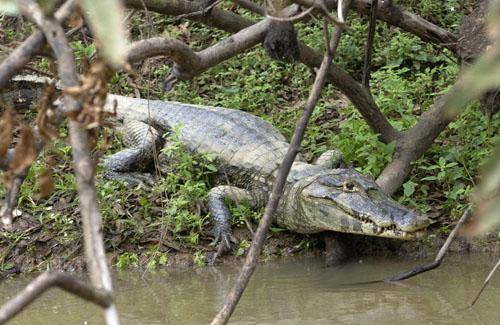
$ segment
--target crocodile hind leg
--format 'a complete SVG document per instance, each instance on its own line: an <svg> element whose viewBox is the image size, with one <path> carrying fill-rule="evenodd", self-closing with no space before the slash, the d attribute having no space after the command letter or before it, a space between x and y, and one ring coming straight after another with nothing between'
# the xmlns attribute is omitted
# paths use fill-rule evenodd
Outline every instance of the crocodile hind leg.
<svg viewBox="0 0 500 325"><path fill-rule="evenodd" d="M316 160L314 164L317 165L324 167L328 169L345 168L346 166L342 153L338 150L327 150L327 151L320 155Z"/></svg>
<svg viewBox="0 0 500 325"><path fill-rule="evenodd" d="M124 140L127 146L129 147L110 156L105 159L104 164L105 171L103 176L109 179L120 179L125 181L130 184L150 184L154 181L150 173L144 172L150 167L163 143L162 137L158 131L146 123L139 121L126 119L123 124L122 131L124 134Z"/></svg>
<svg viewBox="0 0 500 325"><path fill-rule="evenodd" d="M259 207L259 201L250 191L233 186L227 185L221 185L211 189L208 194L208 205L211 215L212 222L214 227L214 243L221 242L221 245L226 245L225 249L230 249L230 242L236 242L236 239L233 237L231 229L231 215L229 209L224 200L228 199L236 203L240 203L246 200L254 207Z"/></svg>

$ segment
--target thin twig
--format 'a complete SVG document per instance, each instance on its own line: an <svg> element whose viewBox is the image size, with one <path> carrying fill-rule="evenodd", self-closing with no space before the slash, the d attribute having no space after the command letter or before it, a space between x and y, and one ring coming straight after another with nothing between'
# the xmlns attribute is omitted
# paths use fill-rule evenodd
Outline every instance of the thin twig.
<svg viewBox="0 0 500 325"><path fill-rule="evenodd" d="M309 11L318 10L326 17L328 21L335 25L348 30L349 28L342 22L337 18L331 15L324 1L325 0L315 0L310 4L303 6L309 8L306 14L302 13L297 15L291 20L287 17L280 17L272 16L266 13L266 9L259 5L247 0L233 0L234 2L242 7L262 16L265 16L270 19L287 22L290 21L295 22L301 20L307 16L311 12ZM293 8L290 6L283 10Z"/></svg>
<svg viewBox="0 0 500 325"><path fill-rule="evenodd" d="M314 10L314 7L311 7L306 10L294 16L286 17L279 17L266 14L266 18L277 21L284 22L296 22L301 20L308 15Z"/></svg>
<svg viewBox="0 0 500 325"><path fill-rule="evenodd" d="M311 92L302 114L297 124L286 154L278 171L278 175L273 183L273 188L262 218L256 231L251 245L246 257L245 262L234 285L226 297L223 305L219 312L212 321L212 325L223 324L227 323L247 285L254 271L265 240L266 235L281 197L287 177L296 156L300 149L300 145L303 137L310 117L319 98L321 90L325 83L328 69L338 45L342 29L338 28L334 33L327 48L321 65L316 76Z"/></svg>
<svg viewBox="0 0 500 325"><path fill-rule="evenodd" d="M53 287L57 287L104 308L108 308L112 302L112 297L105 290L96 289L84 282L77 279L69 274L63 273L54 273L48 272L40 275L28 285L13 298L0 307L0 324L3 324L19 313L47 290Z"/></svg>
<svg viewBox="0 0 500 325"><path fill-rule="evenodd" d="M125 24L136 12L135 8L134 10L133 8L131 11L130 9L130 13L129 11L126 16L122 19L122 23Z"/></svg>
<svg viewBox="0 0 500 325"><path fill-rule="evenodd" d="M456 43L457 41L457 36L451 32L445 29L435 25L412 12L404 9L389 1L385 1L378 7L377 18L386 22L391 25L398 27L406 31L419 37L426 42L431 42L439 45L443 45L456 53L457 49ZM371 15L370 5L373 0L353 0L353 10L365 15ZM295 3L307 7L313 6L318 0L291 0ZM328 0L325 4L332 10L340 1Z"/></svg>
<svg viewBox="0 0 500 325"><path fill-rule="evenodd" d="M25 66L24 68L25 70L29 70L39 75L42 75L48 77L52 77L52 74L41 70L37 68L29 66Z"/></svg>
<svg viewBox="0 0 500 325"><path fill-rule="evenodd" d="M376 27L378 0L372 0L371 7L369 27L367 42L365 47L364 60L364 66L362 80L362 84L367 88L369 88L370 74L372 55L374 38Z"/></svg>
<svg viewBox="0 0 500 325"><path fill-rule="evenodd" d="M5 197L4 204L0 210L1 224L6 230L10 230L12 226L13 220L13 212L16 205L21 186L29 170L29 166L21 173L13 176L10 186L7 190Z"/></svg>
<svg viewBox="0 0 500 325"><path fill-rule="evenodd" d="M339 21L344 22L345 22L344 13L342 9L343 7L343 2L342 0L338 0L337 14L338 16ZM327 11L326 9L325 11Z"/></svg>
<svg viewBox="0 0 500 325"><path fill-rule="evenodd" d="M266 12L264 7L261 6L257 4L252 1L248 0L233 0L233 2L241 7L259 15L264 16Z"/></svg>
<svg viewBox="0 0 500 325"><path fill-rule="evenodd" d="M22 44L9 54L9 56L0 63L0 90L8 84L9 80L25 66L34 54L42 48L45 39L43 33L38 30L25 40ZM58 21L62 21L69 17L76 7L75 0L69 0L57 10L54 16Z"/></svg>
<svg viewBox="0 0 500 325"><path fill-rule="evenodd" d="M342 2L338 2L338 8L339 12L337 13L338 17L333 17L335 16L331 15L329 10L324 0L313 0L312 7L319 10L326 18L331 23L344 29L349 30L348 26L345 23L345 22L342 11L341 12L340 8L345 8L345 6L342 6Z"/></svg>
<svg viewBox="0 0 500 325"><path fill-rule="evenodd" d="M193 17L206 15L212 9L222 2L224 1L222 0L218 0L213 3L202 9L197 11L185 14L183 14L176 16L176 19L193 18Z"/></svg>
<svg viewBox="0 0 500 325"><path fill-rule="evenodd" d="M394 282L408 279L417 275L434 269L440 266L443 259L449 247L456 235L458 231L472 212L470 206L463 214L443 245L439 251L435 259L432 263L425 265L418 266L409 271L402 272L380 281Z"/></svg>
<svg viewBox="0 0 500 325"><path fill-rule="evenodd" d="M478 300L480 296L489 282L495 272L500 265L500 258L499 260L490 272L486 278L481 288L474 299L470 305L470 307L473 307L474 305Z"/></svg>

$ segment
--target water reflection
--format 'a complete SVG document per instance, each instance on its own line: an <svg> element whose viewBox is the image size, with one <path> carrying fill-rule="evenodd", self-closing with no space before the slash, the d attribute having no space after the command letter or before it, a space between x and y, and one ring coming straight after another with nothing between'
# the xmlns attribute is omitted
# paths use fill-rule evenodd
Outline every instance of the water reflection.
<svg viewBox="0 0 500 325"><path fill-rule="evenodd" d="M484 278L494 263L494 257L476 256L450 257L438 269L399 284L388 284L384 283L357 285L348 285L350 283L377 279L411 267L415 262L373 259L359 263L353 263L338 269L325 268L321 260L312 259L268 263L259 267L242 299L232 320L232 324L402 324L500 324L500 276L494 276L474 310L465 308L479 288ZM115 285L117 289L117 303L123 324L208 324L237 275L238 267L220 267L197 270L165 271L152 273L126 272L115 274ZM99 309L57 290L52 290L14 320L13 324L100 324L103 320ZM11 294L23 286L27 280L5 281L0 287L0 296L3 301Z"/></svg>

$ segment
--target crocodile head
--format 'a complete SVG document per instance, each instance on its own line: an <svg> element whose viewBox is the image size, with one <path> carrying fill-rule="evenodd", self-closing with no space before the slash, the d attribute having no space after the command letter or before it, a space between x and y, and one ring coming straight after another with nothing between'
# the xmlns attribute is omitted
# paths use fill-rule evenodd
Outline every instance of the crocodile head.
<svg viewBox="0 0 500 325"><path fill-rule="evenodd" d="M372 178L362 174L352 169L337 169L304 178L294 183L287 194L288 205L282 215L278 217L278 221L289 229L303 233L313 233L327 230L376 236L404 239L412 239L423 233L423 229L429 225L429 218L406 208L383 193ZM290 194L294 198L294 202L291 206Z"/></svg>

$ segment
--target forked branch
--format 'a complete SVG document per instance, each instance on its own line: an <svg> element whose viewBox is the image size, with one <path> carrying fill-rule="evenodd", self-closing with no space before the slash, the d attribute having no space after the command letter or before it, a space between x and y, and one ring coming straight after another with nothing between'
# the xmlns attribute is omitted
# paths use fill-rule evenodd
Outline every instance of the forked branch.
<svg viewBox="0 0 500 325"><path fill-rule="evenodd" d="M327 80L331 82L350 99L353 104L360 112L373 131L379 134L382 141L388 143L395 140L400 137L399 133L389 122L379 109L369 91L361 84L352 78L347 72L332 63L328 68ZM246 38L249 40L247 44L256 44L263 41L268 26L269 20L267 19L255 24L251 21L229 11L225 11L214 8L207 15L191 18L194 20L230 32L236 32L241 30L242 42ZM192 2L182 0L157 2L148 0L125 0L125 4L132 8L141 9L144 5L150 10L169 15L178 15L182 13L199 10L199 6ZM322 55L303 43L299 43L300 51L300 61L308 66L312 68L318 68L322 61ZM233 35L227 39L228 43L232 40ZM215 57L215 52L212 52L211 57ZM213 50L215 46L208 49Z"/></svg>
<svg viewBox="0 0 500 325"><path fill-rule="evenodd" d="M389 1L379 1L377 8L377 18L389 24L397 27L420 38L424 41L433 43L447 48L455 53L457 49L457 36L447 30L436 25L411 12L394 5ZM371 16L372 0L352 0L352 9L367 16ZM312 5L317 0L292 0L296 3L308 7ZM325 0L326 5L330 10L337 8L338 0Z"/></svg>
<svg viewBox="0 0 500 325"><path fill-rule="evenodd" d="M92 284L96 288L111 293L112 289L111 277L107 268L101 228L102 222L98 207L98 199L94 184L94 175L95 165L90 156L87 131L82 128L78 122L70 119L69 124L70 139L75 166L80 208L84 233L86 259ZM18 0L18 6L21 13L35 23L43 32L57 59L58 65L58 74L62 84L63 91L68 88L79 86L74 57L63 29L59 22L45 16L37 3L32 0ZM65 112L73 114L78 113L82 107L82 103L65 92L64 99ZM119 324L117 313L114 305L110 304L106 309L105 316L108 324Z"/></svg>
<svg viewBox="0 0 500 325"><path fill-rule="evenodd" d="M0 65L0 89L4 88L15 74L25 66L35 53L39 52L44 44L45 37L42 31L37 30L17 48L9 54L9 56L2 61ZM69 0L61 6L55 13L55 17L57 21L61 22L70 16L70 15L76 8L75 0Z"/></svg>
<svg viewBox="0 0 500 325"><path fill-rule="evenodd" d="M5 323L16 315L40 296L47 290L53 287L57 287L104 308L108 308L112 302L112 298L107 291L97 289L70 275L65 273L54 273L48 272L40 275L15 296L0 308L0 324Z"/></svg>
<svg viewBox="0 0 500 325"><path fill-rule="evenodd" d="M382 281L393 282L408 279L417 275L434 269L440 266L445 254L448 250L458 231L466 221L471 213L471 209L469 207L463 214L443 245L436 256L435 260L430 264L418 266L408 271L402 272L391 277L385 279Z"/></svg>

